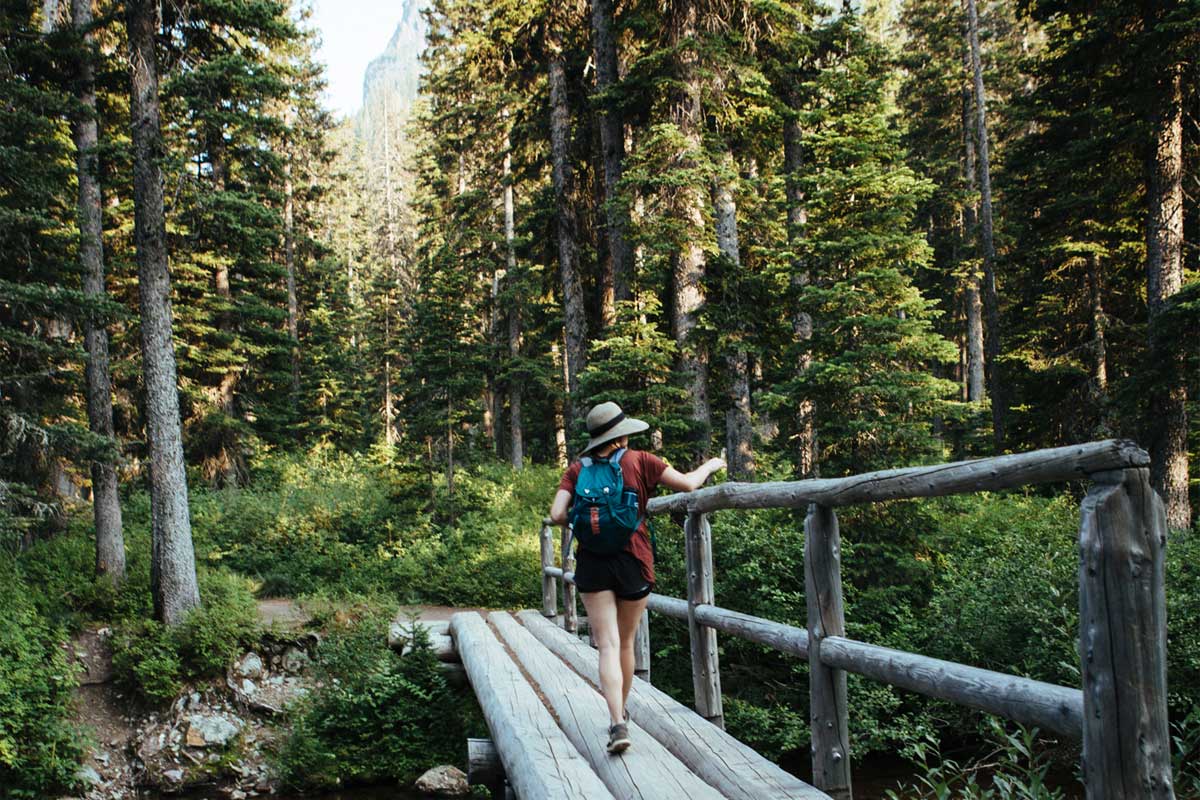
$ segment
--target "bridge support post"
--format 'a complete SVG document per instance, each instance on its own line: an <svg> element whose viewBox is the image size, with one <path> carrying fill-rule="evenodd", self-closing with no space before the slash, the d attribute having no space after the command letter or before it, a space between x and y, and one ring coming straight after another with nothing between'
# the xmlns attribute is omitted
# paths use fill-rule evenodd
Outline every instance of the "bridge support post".
<svg viewBox="0 0 1200 800"><path fill-rule="evenodd" d="M650 682L650 652L649 629L649 613L648 609L644 610L636 633L634 646L635 656L635 677L640 678L648 683Z"/></svg>
<svg viewBox="0 0 1200 800"><path fill-rule="evenodd" d="M574 584L566 580L566 573L575 573L575 558L571 549L570 536L570 528L562 525L561 532L561 559L564 576L562 583L563 607L563 625L565 630L575 634L578 630L577 592Z"/></svg>
<svg viewBox="0 0 1200 800"><path fill-rule="evenodd" d="M1083 688L1083 775L1087 800L1117 800L1121 798L1174 799L1166 700L1166 622L1164 550L1168 531L1163 503L1150 485L1148 469L1134 468L1092 474L1094 483L1081 507L1080 554L1080 653Z"/></svg>
<svg viewBox="0 0 1200 800"><path fill-rule="evenodd" d="M832 508L812 503L805 521L805 593L807 610L808 654L810 669L810 713L813 784L836 800L848 800L852 797L847 698L847 678L844 670L828 667L821 660L821 644L824 637L845 635L844 606L841 580L840 535L837 517Z"/></svg>
<svg viewBox="0 0 1200 800"><path fill-rule="evenodd" d="M543 520L540 535L542 574L542 615L552 619L557 615L557 591L556 580L553 576L546 574L546 569L554 566L553 522L547 518Z"/></svg>
<svg viewBox="0 0 1200 800"><path fill-rule="evenodd" d="M705 513L689 513L685 522L686 560L688 596L688 619L693 681L696 712L723 730L724 723L716 632L713 628L703 625L696 620L695 607L701 604L713 605L715 600L713 573L711 530Z"/></svg>

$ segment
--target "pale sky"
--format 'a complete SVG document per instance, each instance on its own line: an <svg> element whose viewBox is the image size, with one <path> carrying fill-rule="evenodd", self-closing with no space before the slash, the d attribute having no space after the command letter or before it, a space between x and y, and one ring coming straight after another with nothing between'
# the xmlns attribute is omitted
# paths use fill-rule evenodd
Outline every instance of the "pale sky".
<svg viewBox="0 0 1200 800"><path fill-rule="evenodd" d="M328 83L325 95L327 106L339 116L346 116L357 111L362 101L362 82L367 65L384 50L403 13L403 0L312 0L313 14L311 23L319 32L322 44L317 57L327 66L326 76Z"/></svg>

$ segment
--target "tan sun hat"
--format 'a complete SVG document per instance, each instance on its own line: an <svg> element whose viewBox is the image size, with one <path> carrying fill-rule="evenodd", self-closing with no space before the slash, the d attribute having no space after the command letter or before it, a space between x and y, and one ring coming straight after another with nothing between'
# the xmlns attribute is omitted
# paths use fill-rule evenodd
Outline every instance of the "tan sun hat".
<svg viewBox="0 0 1200 800"><path fill-rule="evenodd" d="M582 452L586 453L606 443L618 438L647 430L649 426L647 422L627 416L615 402L606 402L597 405L590 410L585 421L590 439Z"/></svg>

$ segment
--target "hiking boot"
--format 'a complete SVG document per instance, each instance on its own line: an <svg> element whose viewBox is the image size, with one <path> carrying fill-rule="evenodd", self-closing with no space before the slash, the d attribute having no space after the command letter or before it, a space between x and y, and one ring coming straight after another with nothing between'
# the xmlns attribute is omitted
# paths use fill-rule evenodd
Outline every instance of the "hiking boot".
<svg viewBox="0 0 1200 800"><path fill-rule="evenodd" d="M631 744L628 734L627 725L623 723L619 723L610 727L609 732L609 740L607 746L608 753L620 753L626 750Z"/></svg>

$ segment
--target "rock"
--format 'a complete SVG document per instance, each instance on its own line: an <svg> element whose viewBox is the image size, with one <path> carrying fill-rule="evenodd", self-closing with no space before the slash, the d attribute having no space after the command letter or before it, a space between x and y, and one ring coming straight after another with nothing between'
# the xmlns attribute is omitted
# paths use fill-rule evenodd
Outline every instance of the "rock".
<svg viewBox="0 0 1200 800"><path fill-rule="evenodd" d="M171 769L163 772L162 777L168 782L174 784L182 783L184 775L183 769Z"/></svg>
<svg viewBox="0 0 1200 800"><path fill-rule="evenodd" d="M282 668L289 673L296 673L301 671L307 667L311 661L307 653L300 649L295 647L290 647L285 653L282 659Z"/></svg>
<svg viewBox="0 0 1200 800"><path fill-rule="evenodd" d="M75 774L77 780L90 786L96 786L102 783L102 777L94 768L85 765L80 767Z"/></svg>
<svg viewBox="0 0 1200 800"><path fill-rule="evenodd" d="M189 725L186 738L187 745L193 747L224 746L234 737L238 734L242 726L240 720L234 722L222 716L210 716L194 715L189 718Z"/></svg>
<svg viewBox="0 0 1200 800"><path fill-rule="evenodd" d="M243 678L241 685L241 690L246 694L253 694L257 691L257 687L254 682L247 678Z"/></svg>
<svg viewBox="0 0 1200 800"><path fill-rule="evenodd" d="M245 800L249 797L246 792L239 790L234 790L230 795L231 800Z"/></svg>
<svg viewBox="0 0 1200 800"><path fill-rule="evenodd" d="M95 759L98 763L107 766L111 757L106 753L103 752L95 755Z"/></svg>
<svg viewBox="0 0 1200 800"><path fill-rule="evenodd" d="M469 795L470 791L465 773L453 766L447 765L442 765L429 770L419 777L414 785L417 791L444 797L457 797Z"/></svg>
<svg viewBox="0 0 1200 800"><path fill-rule="evenodd" d="M235 668L236 673L241 677L255 679L261 677L264 667L263 662L260 656L253 652L249 652L239 661Z"/></svg>

